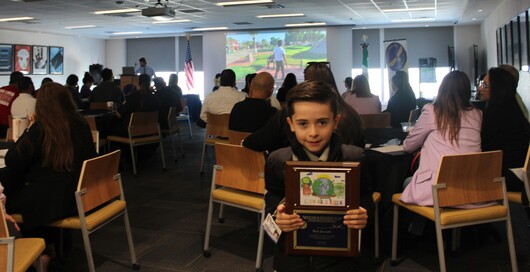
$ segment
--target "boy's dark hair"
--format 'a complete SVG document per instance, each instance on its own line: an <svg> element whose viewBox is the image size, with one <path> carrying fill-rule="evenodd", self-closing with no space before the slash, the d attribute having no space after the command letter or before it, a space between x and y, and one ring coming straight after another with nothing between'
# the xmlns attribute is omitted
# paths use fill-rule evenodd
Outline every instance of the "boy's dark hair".
<svg viewBox="0 0 530 272"><path fill-rule="evenodd" d="M313 102L325 104L329 104L334 117L337 116L338 110L338 98L335 92L330 85L322 82L316 81L305 81L302 83L297 85L290 90L287 95L287 111L290 118L294 113L294 103L299 102Z"/></svg>
<svg viewBox="0 0 530 272"><path fill-rule="evenodd" d="M231 87L235 86L236 76L235 72L231 69L224 69L221 74L220 85L223 86L231 86Z"/></svg>
<svg viewBox="0 0 530 272"><path fill-rule="evenodd" d="M17 81L17 87L21 92L26 91L32 91L33 85L32 79L29 77L24 76Z"/></svg>
<svg viewBox="0 0 530 272"><path fill-rule="evenodd" d="M113 71L111 69L107 68L103 69L101 73L101 78L102 76L103 81L107 81L111 79L113 76Z"/></svg>

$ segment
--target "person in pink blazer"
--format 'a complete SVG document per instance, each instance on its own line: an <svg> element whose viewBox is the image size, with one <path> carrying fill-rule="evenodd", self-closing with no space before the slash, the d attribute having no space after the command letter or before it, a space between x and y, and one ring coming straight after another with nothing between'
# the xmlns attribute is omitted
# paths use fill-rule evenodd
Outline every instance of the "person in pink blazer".
<svg viewBox="0 0 530 272"><path fill-rule="evenodd" d="M464 72L454 70L444 77L439 89L437 97L433 104L426 104L416 124L403 143L404 150L410 153L422 148L419 167L413 176L411 181L405 188L401 196L401 201L422 206L433 206L432 185L436 178L439 164L443 155L477 152L481 152L481 136L482 112L472 106L470 102L471 90L470 80Z"/></svg>

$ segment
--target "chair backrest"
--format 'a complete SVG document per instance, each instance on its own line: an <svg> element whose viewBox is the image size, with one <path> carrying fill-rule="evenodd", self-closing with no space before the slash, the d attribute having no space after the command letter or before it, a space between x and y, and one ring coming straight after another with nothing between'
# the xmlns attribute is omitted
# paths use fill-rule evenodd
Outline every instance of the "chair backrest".
<svg viewBox="0 0 530 272"><path fill-rule="evenodd" d="M387 112L383 113L369 114L361 114L360 116L364 124L365 128L387 128L391 127L391 114Z"/></svg>
<svg viewBox="0 0 530 272"><path fill-rule="evenodd" d="M502 176L502 151L498 151L470 153L464 154L443 156L440 165L436 184L446 184L446 188L437 190L439 206L444 207L483 202L492 201L503 199L504 196L502 183L498 182Z"/></svg>
<svg viewBox="0 0 530 272"><path fill-rule="evenodd" d="M4 212L4 208L3 210L2 205L0 202L0 238L8 238L9 236L9 232L7 227L6 220ZM7 271L8 250L8 246L5 244L0 244L0 271Z"/></svg>
<svg viewBox="0 0 530 272"><path fill-rule="evenodd" d="M230 145L231 144L237 145L241 145L241 142L247 137L253 133L237 131L233 130L228 130L228 136Z"/></svg>
<svg viewBox="0 0 530 272"><path fill-rule="evenodd" d="M412 123L412 124L416 123L416 122L419 117L421 113L420 109L418 108L411 110L409 116L408 122Z"/></svg>
<svg viewBox="0 0 530 272"><path fill-rule="evenodd" d="M85 116L85 120L86 120L89 126L92 131L96 131L97 130L96 121L94 116Z"/></svg>
<svg viewBox="0 0 530 272"><path fill-rule="evenodd" d="M218 114L220 115L212 114L207 112L207 117L206 136L215 136L228 138L228 127L230 114Z"/></svg>
<svg viewBox="0 0 530 272"><path fill-rule="evenodd" d="M523 167L523 177L524 187L526 191L527 196L530 196L530 147L529 145L527 152L525 163Z"/></svg>
<svg viewBox="0 0 530 272"><path fill-rule="evenodd" d="M86 213L107 202L122 195L119 179L120 179L118 172L120 157L120 150L116 150L116 151L94 158L84 161L81 172L76 193L80 193L84 211Z"/></svg>
<svg viewBox="0 0 530 272"><path fill-rule="evenodd" d="M262 194L264 194L265 183L264 178L264 169L265 161L263 153L251 150L239 145L216 143L215 146L215 151L216 165L214 166L215 176L215 184L226 187Z"/></svg>
<svg viewBox="0 0 530 272"><path fill-rule="evenodd" d="M133 112L131 115L129 125L129 131L130 137L137 137L142 136L155 135L159 134L158 113L156 112Z"/></svg>
<svg viewBox="0 0 530 272"><path fill-rule="evenodd" d="M182 108L182 111L177 114L180 114L189 115L189 113L187 105L187 99L185 98L181 98L180 100Z"/></svg>
<svg viewBox="0 0 530 272"><path fill-rule="evenodd" d="M178 122L177 118L176 107L170 107L170 109L168 113L168 130L172 132L178 131L179 129Z"/></svg>
<svg viewBox="0 0 530 272"><path fill-rule="evenodd" d="M99 131L95 130L93 130L91 131L92 135L93 142L95 146L96 152L99 153Z"/></svg>
<svg viewBox="0 0 530 272"><path fill-rule="evenodd" d="M89 106L89 109L94 110L107 110L107 103L105 102L91 102Z"/></svg>

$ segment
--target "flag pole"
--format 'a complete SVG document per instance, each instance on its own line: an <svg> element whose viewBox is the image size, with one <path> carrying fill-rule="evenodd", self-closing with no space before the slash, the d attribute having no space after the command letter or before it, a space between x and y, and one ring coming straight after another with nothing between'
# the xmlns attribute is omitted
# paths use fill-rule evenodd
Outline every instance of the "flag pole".
<svg viewBox="0 0 530 272"><path fill-rule="evenodd" d="M366 42L368 38L367 35L363 35L362 37L362 41L361 45L362 49L362 74L366 76L368 79L368 48L369 44Z"/></svg>

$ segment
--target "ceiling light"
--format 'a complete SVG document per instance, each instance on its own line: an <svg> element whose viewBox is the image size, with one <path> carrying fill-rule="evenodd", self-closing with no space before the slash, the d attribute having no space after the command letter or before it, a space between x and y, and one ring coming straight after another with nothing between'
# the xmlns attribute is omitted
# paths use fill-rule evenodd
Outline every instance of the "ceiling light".
<svg viewBox="0 0 530 272"><path fill-rule="evenodd" d="M289 24L285 24L286 27L295 27L312 26L319 26L326 25L326 23L324 22L313 22L311 23L299 23Z"/></svg>
<svg viewBox="0 0 530 272"><path fill-rule="evenodd" d="M113 32L110 34L115 35L128 35L137 34L141 34L143 33L138 31L134 31L132 32Z"/></svg>
<svg viewBox="0 0 530 272"><path fill-rule="evenodd" d="M217 5L222 6L228 6L247 5L258 4L269 3L273 3L273 0L246 0L242 1L237 1L221 2L217 3Z"/></svg>
<svg viewBox="0 0 530 272"><path fill-rule="evenodd" d="M182 19L178 20L166 20L158 21L154 21L153 24L161 24L178 23L189 22L192 20L185 19Z"/></svg>
<svg viewBox="0 0 530 272"><path fill-rule="evenodd" d="M412 18L408 19L396 19L390 21L392 22L420 22L431 21L435 21L435 18Z"/></svg>
<svg viewBox="0 0 530 272"><path fill-rule="evenodd" d="M220 30L225 30L229 28L227 27L207 27L205 28L194 28L191 30L196 31L203 31Z"/></svg>
<svg viewBox="0 0 530 272"><path fill-rule="evenodd" d="M90 28L94 28L97 26L93 25L81 25L79 26L72 26L64 27L64 29L81 29Z"/></svg>
<svg viewBox="0 0 530 272"><path fill-rule="evenodd" d="M472 20L475 21L477 19L473 17Z"/></svg>
<svg viewBox="0 0 530 272"><path fill-rule="evenodd" d="M126 9L105 10L93 12L96 14L100 15L111 14L126 13L139 12L139 10L134 8L128 8Z"/></svg>
<svg viewBox="0 0 530 272"><path fill-rule="evenodd" d="M426 11L435 10L435 8L434 7L431 7L427 8L413 8L395 9L385 9L381 11L383 12L402 12L419 11Z"/></svg>
<svg viewBox="0 0 530 272"><path fill-rule="evenodd" d="M478 12L483 12L483 10L481 9L479 9Z"/></svg>
<svg viewBox="0 0 530 272"><path fill-rule="evenodd" d="M27 20L32 20L35 18L31 17L13 17L11 18L1 18L0 21L1 22L20 21Z"/></svg>
<svg viewBox="0 0 530 272"><path fill-rule="evenodd" d="M256 16L256 17L264 19L269 18L274 18L291 17L299 17L306 16L302 13L293 13L291 14L278 14L264 15L260 15Z"/></svg>

